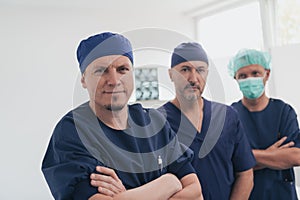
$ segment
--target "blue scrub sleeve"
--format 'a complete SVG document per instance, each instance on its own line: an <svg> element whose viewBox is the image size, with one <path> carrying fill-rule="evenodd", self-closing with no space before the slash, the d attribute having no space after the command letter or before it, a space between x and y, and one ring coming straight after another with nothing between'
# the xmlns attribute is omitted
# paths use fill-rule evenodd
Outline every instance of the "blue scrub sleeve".
<svg viewBox="0 0 300 200"><path fill-rule="evenodd" d="M169 172L175 175L179 180L185 176L192 173L196 173L191 163L193 159L194 154L193 151L183 144L178 141L178 138L174 131L169 127L171 126L167 126L169 129L170 138L172 138L172 146L170 146L169 150L170 156L168 160L174 160L168 167L168 172Z"/></svg>
<svg viewBox="0 0 300 200"><path fill-rule="evenodd" d="M286 104L284 107L282 114L282 119L280 125L280 137L286 136L288 137L286 141L286 143L292 141L295 143L295 147L300 147L300 133L299 126L297 118L297 115L295 111L290 105Z"/></svg>
<svg viewBox="0 0 300 200"><path fill-rule="evenodd" d="M72 200L80 200L87 199L94 195L94 194L98 193L98 191L96 187L91 187L89 179L85 179L75 185L74 191L72 196L73 196Z"/></svg>
<svg viewBox="0 0 300 200"><path fill-rule="evenodd" d="M97 193L97 189L90 185L90 174L94 172L97 165L102 165L95 158L91 156L81 142L77 133L72 118L65 117L59 122L54 131L42 164L42 170L52 193L52 194L56 200L71 199L86 199L96 193Z"/></svg>
<svg viewBox="0 0 300 200"><path fill-rule="evenodd" d="M192 157L193 157L193 153L189 148L180 158L175 161L170 165L168 170L175 175L179 180L185 176L192 173L196 173L191 163Z"/></svg>
<svg viewBox="0 0 300 200"><path fill-rule="evenodd" d="M248 170L253 167L255 166L256 162L254 155L253 155L251 147L249 143L242 124L240 120L237 117L236 119L236 127L237 125L236 132L236 137L235 148L232 159L234 164L234 169L236 172L240 172Z"/></svg>

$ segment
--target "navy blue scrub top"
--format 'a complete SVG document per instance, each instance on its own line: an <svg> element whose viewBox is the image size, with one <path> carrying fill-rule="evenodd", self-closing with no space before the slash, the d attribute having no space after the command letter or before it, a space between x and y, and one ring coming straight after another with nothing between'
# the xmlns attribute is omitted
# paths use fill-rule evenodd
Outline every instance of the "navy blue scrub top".
<svg viewBox="0 0 300 200"><path fill-rule="evenodd" d="M232 104L233 107L237 110L246 132L250 144L253 149L265 149L286 135L287 139L284 144L294 140L296 147L300 147L300 133L296 113L292 107L281 100L271 98L268 105L264 110L257 112L251 112L239 101ZM250 199L253 200L266 200L270 199L275 200L282 200L284 199L293 200L297 199L295 184L295 177L293 168L282 170L274 170L267 168L254 171L254 187L252 191Z"/></svg>
<svg viewBox="0 0 300 200"><path fill-rule="evenodd" d="M193 125L181 111L173 104L169 102L158 109L167 117L167 118L172 128L177 134L180 142L190 147L194 152L194 157L192 163L193 166L201 183L203 196L205 200L229 200L231 192L231 190L235 180L235 173L248 170L255 166L256 162L237 114L232 107L218 103L209 101L203 98L204 102L202 127L200 132L198 132Z"/></svg>
<svg viewBox="0 0 300 200"><path fill-rule="evenodd" d="M127 189L135 188L151 181L166 173L173 173L180 179L186 175L195 172L191 164L193 152L183 145L179 144L176 135L172 130L162 115L157 111L153 109L145 109L139 104L132 105L128 106L129 110L129 118L128 122L129 128L125 130L116 130L109 127L102 123L94 114L87 103L85 103L65 115L58 123L55 128L49 143L42 165L42 170L46 180L55 199L59 200L66 199L76 199L80 200L87 199L97 193L97 188L90 185L90 174L96 172L95 169L97 165L113 168ZM162 164L159 163L158 158L162 158Z"/></svg>

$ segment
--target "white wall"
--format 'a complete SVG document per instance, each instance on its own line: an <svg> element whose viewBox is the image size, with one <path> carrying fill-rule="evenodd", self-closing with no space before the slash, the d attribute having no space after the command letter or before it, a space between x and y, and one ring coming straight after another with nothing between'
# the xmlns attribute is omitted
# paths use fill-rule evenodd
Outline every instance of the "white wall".
<svg viewBox="0 0 300 200"><path fill-rule="evenodd" d="M298 88L300 83L299 75L300 71L299 63L300 49L300 42L299 44L295 44L277 47L271 49L272 59L272 77L274 81L274 86L272 94L276 97L280 98L287 102L287 103L291 104L298 114L298 120L300 115L300 93Z"/></svg>
<svg viewBox="0 0 300 200"><path fill-rule="evenodd" d="M73 107L73 102L78 103L78 99L73 99L75 94L74 90L78 85L77 78L79 74L75 53L78 44L80 40L92 34L103 31L126 32L146 27L153 27L164 28L180 32L184 35L193 36L192 21L177 13L173 13L169 10L154 10L147 7L137 10L133 3L131 10L122 10L122 6L117 8L99 7L90 6L86 8L53 7L35 6L10 6L0 5L0 28L1 82L0 122L1 126L0 155L1 159L0 200L12 199L41 200L52 199L49 190L46 185L40 169L41 163L46 147L55 124L65 113ZM148 36L143 39L147 40Z"/></svg>

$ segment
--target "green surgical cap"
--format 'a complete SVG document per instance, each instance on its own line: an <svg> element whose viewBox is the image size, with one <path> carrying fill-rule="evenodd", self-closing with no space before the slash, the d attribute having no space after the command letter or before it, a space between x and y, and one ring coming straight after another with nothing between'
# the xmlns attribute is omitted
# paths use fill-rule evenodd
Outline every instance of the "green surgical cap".
<svg viewBox="0 0 300 200"><path fill-rule="evenodd" d="M267 52L263 52L252 49L242 49L231 59L228 65L228 69L230 76L234 77L236 73L240 68L250 65L256 64L260 65L266 69L270 69L270 65L271 57Z"/></svg>

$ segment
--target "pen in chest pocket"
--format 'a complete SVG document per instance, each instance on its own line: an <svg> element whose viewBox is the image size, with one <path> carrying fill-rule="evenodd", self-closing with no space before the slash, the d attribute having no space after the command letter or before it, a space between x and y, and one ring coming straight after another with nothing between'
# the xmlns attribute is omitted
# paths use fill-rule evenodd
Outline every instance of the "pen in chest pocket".
<svg viewBox="0 0 300 200"><path fill-rule="evenodd" d="M158 157L158 161L157 159L159 167L161 172L162 172L163 168L163 161L160 155Z"/></svg>

